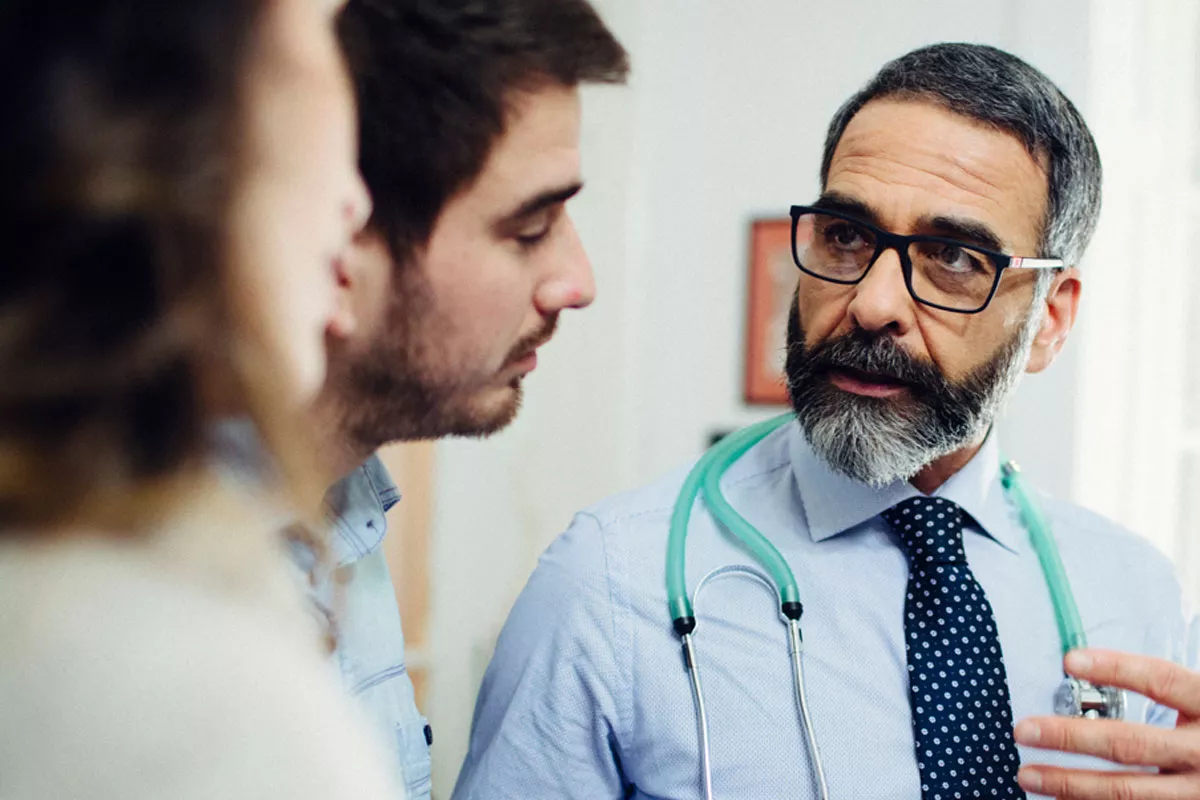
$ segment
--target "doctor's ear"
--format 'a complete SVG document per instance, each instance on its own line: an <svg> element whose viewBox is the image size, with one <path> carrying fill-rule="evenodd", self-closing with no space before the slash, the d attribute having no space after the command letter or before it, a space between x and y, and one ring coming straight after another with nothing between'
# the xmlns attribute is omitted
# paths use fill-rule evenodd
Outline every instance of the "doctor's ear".
<svg viewBox="0 0 1200 800"><path fill-rule="evenodd" d="M1067 268L1055 275L1045 301L1044 316L1040 327L1034 339L1026 372L1033 374L1044 371L1054 360L1064 347L1069 334L1075 323L1082 286L1078 268Z"/></svg>

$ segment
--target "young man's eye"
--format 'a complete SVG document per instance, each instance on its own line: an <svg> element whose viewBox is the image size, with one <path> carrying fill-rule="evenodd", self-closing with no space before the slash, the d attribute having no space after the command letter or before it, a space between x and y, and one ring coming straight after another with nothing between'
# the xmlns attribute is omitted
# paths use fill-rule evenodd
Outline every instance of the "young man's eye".
<svg viewBox="0 0 1200 800"><path fill-rule="evenodd" d="M520 245L527 248L535 246L541 242L549 235L551 226L547 224L536 230L518 233L515 238Z"/></svg>
<svg viewBox="0 0 1200 800"><path fill-rule="evenodd" d="M551 233L560 214L553 210L547 210L527 220L514 232L514 238L522 248L531 248L536 246L546 239Z"/></svg>

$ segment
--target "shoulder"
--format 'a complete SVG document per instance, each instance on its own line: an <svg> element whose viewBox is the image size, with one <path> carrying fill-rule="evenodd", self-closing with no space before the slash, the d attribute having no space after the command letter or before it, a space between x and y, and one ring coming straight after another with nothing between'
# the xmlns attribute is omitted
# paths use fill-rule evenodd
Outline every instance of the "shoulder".
<svg viewBox="0 0 1200 800"><path fill-rule="evenodd" d="M665 570L665 554L672 514L687 476L696 464L694 460L641 487L616 494L576 514L569 528L554 540L539 561L531 583L542 588L557 587L556 596L580 597L590 595L603 605L617 607L659 602L657 587ZM782 470L790 468L786 431L777 431L749 451L726 471L721 482L731 501L743 505L758 499L760 491L776 485ZM712 523L701 500L696 501L689 524L693 533Z"/></svg>
<svg viewBox="0 0 1200 800"><path fill-rule="evenodd" d="M133 546L83 542L40 554L6 552L0 556L0 578L5 610L0 616L0 636L6 643L6 661L0 668L0 703L6 710L0 749L6 779L31 788L28 796L74 796L74 781L90 787L82 796L148 797L165 794L185 798L251 793L266 798L332 796L359 788L376 798L387 784L381 761L373 761L374 746L341 696L313 641L276 631L276 619L186 580L172 580L159 562ZM66 762L75 766L67 775L49 767ZM353 764L364 765L362 778L353 776Z"/></svg>
<svg viewBox="0 0 1200 800"><path fill-rule="evenodd" d="M593 519L600 528L610 528L642 524L664 524L668 521L687 476L696 465L698 458L694 458L684 465L641 487L613 495L585 510L581 513ZM766 480L791 464L788 445L793 426L786 426L769 435L733 464L722 477L722 486L728 490L744 489Z"/></svg>

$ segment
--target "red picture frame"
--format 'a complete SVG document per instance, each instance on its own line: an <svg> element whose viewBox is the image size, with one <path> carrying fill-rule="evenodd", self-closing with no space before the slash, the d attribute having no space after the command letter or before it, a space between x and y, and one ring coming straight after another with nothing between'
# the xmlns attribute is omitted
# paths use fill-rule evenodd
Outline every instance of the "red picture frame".
<svg viewBox="0 0 1200 800"><path fill-rule="evenodd" d="M787 405L789 401L786 386L785 369L787 322L800 273L794 264L791 251L791 218L768 218L752 220L750 235L744 390L745 403L753 405Z"/></svg>

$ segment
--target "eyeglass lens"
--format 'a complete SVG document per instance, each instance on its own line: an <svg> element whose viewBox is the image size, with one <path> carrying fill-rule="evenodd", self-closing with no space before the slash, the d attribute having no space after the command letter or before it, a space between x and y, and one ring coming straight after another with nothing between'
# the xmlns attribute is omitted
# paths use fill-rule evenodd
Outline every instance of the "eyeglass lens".
<svg viewBox="0 0 1200 800"><path fill-rule="evenodd" d="M988 255L969 246L938 241L917 239L908 244L906 255L912 267L911 289L915 297L922 302L960 310L976 310L986 303L995 286L997 267ZM801 269L820 278L852 285L861 279L879 254L878 237L870 227L836 216L819 213L805 213L798 217L795 231L795 257Z"/></svg>

